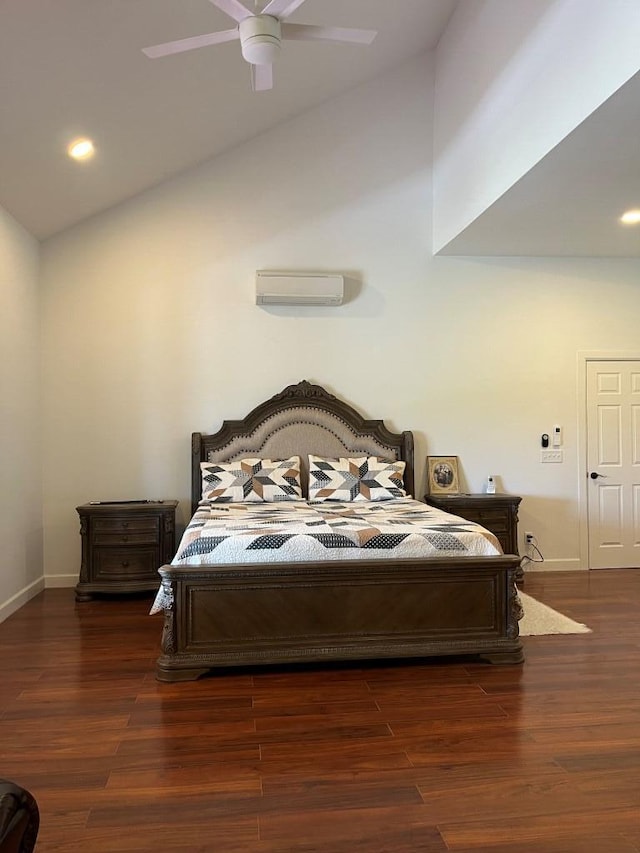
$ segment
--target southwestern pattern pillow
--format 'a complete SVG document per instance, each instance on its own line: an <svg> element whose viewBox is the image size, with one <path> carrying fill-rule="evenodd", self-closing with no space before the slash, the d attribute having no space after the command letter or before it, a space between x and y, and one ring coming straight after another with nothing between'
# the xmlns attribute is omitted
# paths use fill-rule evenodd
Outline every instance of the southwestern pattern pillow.
<svg viewBox="0 0 640 853"><path fill-rule="evenodd" d="M405 497L403 478L405 467L405 461L391 462L372 457L330 459L309 455L309 499L317 501L354 501L358 500L377 501Z"/></svg>
<svg viewBox="0 0 640 853"><path fill-rule="evenodd" d="M201 463L202 479L202 500L230 503L255 502L271 502L293 500L298 500L302 498L300 475L300 459L296 456L288 459L275 461L267 459L247 458L228 463Z"/></svg>

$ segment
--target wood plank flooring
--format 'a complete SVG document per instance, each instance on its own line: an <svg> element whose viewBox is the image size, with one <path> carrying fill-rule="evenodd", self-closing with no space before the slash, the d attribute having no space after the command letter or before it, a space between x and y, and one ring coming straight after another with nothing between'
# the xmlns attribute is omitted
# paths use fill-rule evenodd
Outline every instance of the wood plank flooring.
<svg viewBox="0 0 640 853"><path fill-rule="evenodd" d="M75 604L72 590L47 590L0 625L0 776L17 781L35 793L42 815L37 851L218 851L222 853L547 853L640 853L640 570L528 574L526 592L593 628L593 634L523 638L527 662L521 667L498 667L462 660L236 671L183 684L159 684L154 677L162 619L148 616L149 599L119 598Z"/></svg>

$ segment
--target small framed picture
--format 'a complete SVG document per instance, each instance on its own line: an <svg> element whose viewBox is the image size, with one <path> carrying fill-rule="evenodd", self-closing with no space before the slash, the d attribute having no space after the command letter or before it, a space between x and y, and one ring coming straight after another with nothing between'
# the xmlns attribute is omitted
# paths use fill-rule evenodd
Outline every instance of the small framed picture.
<svg viewBox="0 0 640 853"><path fill-rule="evenodd" d="M429 493L434 495L439 494L458 494L460 491L459 483L458 460L458 456L429 456L427 459L427 484Z"/></svg>

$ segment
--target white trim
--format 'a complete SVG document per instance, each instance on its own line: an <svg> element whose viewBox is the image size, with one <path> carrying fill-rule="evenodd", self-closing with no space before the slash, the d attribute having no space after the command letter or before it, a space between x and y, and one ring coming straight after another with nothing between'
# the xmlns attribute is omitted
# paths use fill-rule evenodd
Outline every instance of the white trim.
<svg viewBox="0 0 640 853"><path fill-rule="evenodd" d="M0 622L4 621L45 588L44 577L42 576L37 579L14 595L5 602L0 605Z"/></svg>
<svg viewBox="0 0 640 853"><path fill-rule="evenodd" d="M587 363L593 361L640 361L640 350L603 351L597 350L582 350L577 352L577 415L578 473L579 547L580 561L585 567L590 568L589 549L589 535L587 492L587 412ZM585 476L580 473L581 469Z"/></svg>
<svg viewBox="0 0 640 853"><path fill-rule="evenodd" d="M547 559L542 563L526 563L523 569L525 574L546 572L587 571L588 567L580 558L568 558L566 559Z"/></svg>
<svg viewBox="0 0 640 853"><path fill-rule="evenodd" d="M78 582L78 575L76 574L71 575L65 574L60 574L56 575L46 575L44 579L45 584L45 588L64 588L75 587Z"/></svg>

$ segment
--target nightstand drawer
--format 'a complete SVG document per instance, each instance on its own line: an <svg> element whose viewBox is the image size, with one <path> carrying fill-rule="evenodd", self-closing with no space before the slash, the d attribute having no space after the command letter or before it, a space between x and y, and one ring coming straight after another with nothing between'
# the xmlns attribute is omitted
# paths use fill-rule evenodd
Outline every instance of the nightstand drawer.
<svg viewBox="0 0 640 853"><path fill-rule="evenodd" d="M158 535L156 531L142 532L135 531L131 532L95 533L92 540L94 545L143 545L147 544L152 545L157 543L158 539Z"/></svg>
<svg viewBox="0 0 640 853"><path fill-rule="evenodd" d="M93 520L93 527L94 533L102 533L151 532L156 533L159 529L159 519L156 517L115 517L102 519L97 518Z"/></svg>
<svg viewBox="0 0 640 853"><path fill-rule="evenodd" d="M481 518L488 520L503 521L506 525L509 515L505 508L499 507L501 508L486 508L480 509L479 514Z"/></svg>
<svg viewBox="0 0 640 853"><path fill-rule="evenodd" d="M478 519L478 523L485 527L490 527L495 532L506 532L510 529L509 520L504 513L496 514L485 512L480 512Z"/></svg>
<svg viewBox="0 0 640 853"><path fill-rule="evenodd" d="M461 507L455 514L460 515L470 521L476 522L486 527L491 525L492 529L501 529L506 531L509 526L509 517L507 512L501 509L491 509L487 510L465 507ZM454 512L455 506L447 511Z"/></svg>
<svg viewBox="0 0 640 853"><path fill-rule="evenodd" d="M93 563L95 571L94 580L127 580L157 578L159 584L157 552L156 548L132 550L109 548L102 549L96 548L93 552Z"/></svg>

